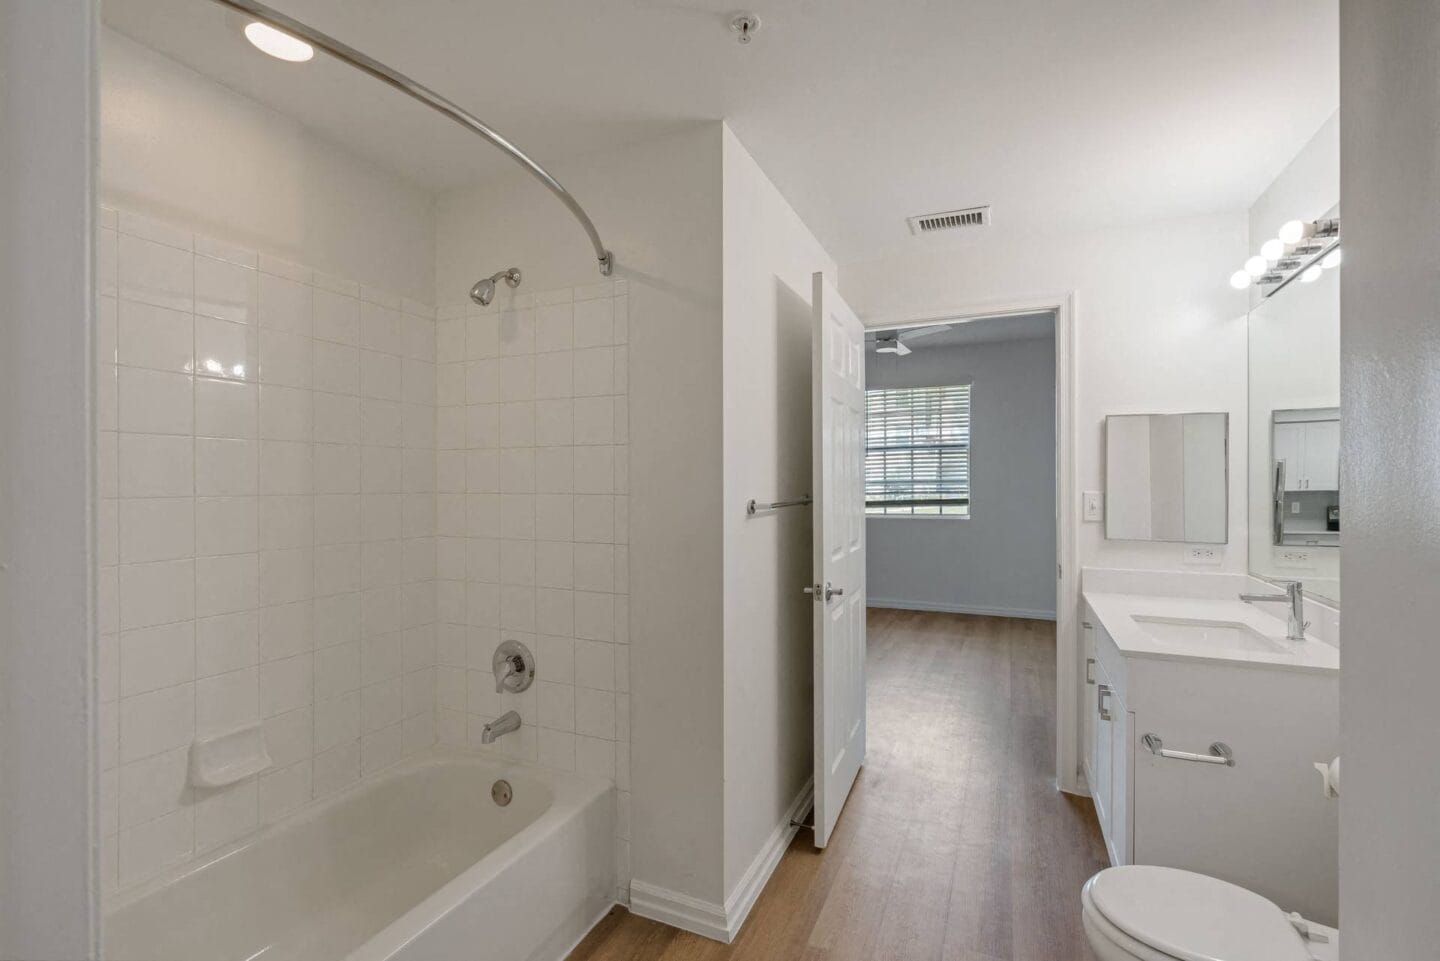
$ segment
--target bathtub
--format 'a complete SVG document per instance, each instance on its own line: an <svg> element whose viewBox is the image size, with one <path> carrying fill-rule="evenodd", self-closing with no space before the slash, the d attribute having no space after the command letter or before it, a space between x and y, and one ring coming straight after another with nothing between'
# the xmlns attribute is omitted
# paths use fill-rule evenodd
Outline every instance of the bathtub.
<svg viewBox="0 0 1440 961"><path fill-rule="evenodd" d="M105 910L105 959L114 961L557 961L577 942L612 903L615 888L614 793L610 783L462 754L431 754L402 763L391 772L308 807L291 818L187 868L118 896ZM510 782L514 799L503 808L492 799L492 787L499 778Z"/></svg>

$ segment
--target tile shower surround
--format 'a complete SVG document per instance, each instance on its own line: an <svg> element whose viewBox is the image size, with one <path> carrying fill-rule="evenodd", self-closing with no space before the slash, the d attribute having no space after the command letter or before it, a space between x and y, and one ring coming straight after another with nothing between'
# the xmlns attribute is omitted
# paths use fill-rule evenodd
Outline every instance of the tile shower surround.
<svg viewBox="0 0 1440 961"><path fill-rule="evenodd" d="M439 741L475 746L483 723L513 706L526 725L489 750L557 767L614 776L620 788L620 893L628 890L628 431L626 282L516 297L490 311L424 305L128 213L105 210L99 233L100 316L98 362L102 873L106 889L128 886L232 841ZM259 720L275 765L257 776L215 792L185 786L189 742ZM526 694L495 696L489 654L502 635L525 641L537 655L540 681Z"/></svg>
<svg viewBox="0 0 1440 961"><path fill-rule="evenodd" d="M527 724L498 744L503 753L557 768L614 777L618 788L617 860L622 898L629 888L628 346L628 289L624 280L574 289L513 295L503 292L494 306L442 306L437 324L436 467L437 507L438 732L442 742L478 744L483 723L506 710L517 709ZM503 638L517 638L534 651L539 669L536 684L525 693L496 695L490 661L495 645Z"/></svg>

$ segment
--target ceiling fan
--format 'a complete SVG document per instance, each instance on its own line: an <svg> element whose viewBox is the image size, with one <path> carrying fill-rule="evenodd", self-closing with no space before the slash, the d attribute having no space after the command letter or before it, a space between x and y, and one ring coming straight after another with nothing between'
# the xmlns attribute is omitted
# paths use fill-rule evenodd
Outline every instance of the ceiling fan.
<svg viewBox="0 0 1440 961"><path fill-rule="evenodd" d="M875 335L874 348L877 353L890 353L902 357L911 353L912 349L907 345L911 341L949 330L951 325L941 324L902 331L882 331Z"/></svg>

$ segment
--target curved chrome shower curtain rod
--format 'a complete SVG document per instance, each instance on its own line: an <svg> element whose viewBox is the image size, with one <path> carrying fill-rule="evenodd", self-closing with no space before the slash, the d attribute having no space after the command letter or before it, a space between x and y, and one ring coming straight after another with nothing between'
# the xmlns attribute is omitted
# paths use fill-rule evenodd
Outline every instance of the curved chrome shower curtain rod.
<svg viewBox="0 0 1440 961"><path fill-rule="evenodd" d="M496 131L465 110L421 84L335 39L266 5L252 0L212 0L217 3L243 13L303 40L422 103L482 137L509 155L560 199L581 224L593 245L602 275L611 276L614 263L612 253L605 248L592 221L574 197L538 163Z"/></svg>

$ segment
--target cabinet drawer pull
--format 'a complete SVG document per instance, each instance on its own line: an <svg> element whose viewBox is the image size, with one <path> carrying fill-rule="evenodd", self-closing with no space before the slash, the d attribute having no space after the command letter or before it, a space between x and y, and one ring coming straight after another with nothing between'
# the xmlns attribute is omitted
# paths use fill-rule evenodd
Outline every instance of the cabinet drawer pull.
<svg viewBox="0 0 1440 961"><path fill-rule="evenodd" d="M1100 684L1097 689L1097 710L1101 719L1108 721L1113 719L1106 705L1106 699L1111 693L1111 689L1108 685Z"/></svg>
<svg viewBox="0 0 1440 961"><path fill-rule="evenodd" d="M1096 682L1093 672L1093 668L1096 662L1095 657L1088 657L1086 660L1086 683L1092 685L1096 683Z"/></svg>
<svg viewBox="0 0 1440 961"><path fill-rule="evenodd" d="M1153 754L1159 757L1233 767L1235 763L1231 749L1223 741L1210 744L1210 754L1202 754L1164 749L1162 738L1152 733L1147 733L1142 738L1143 745Z"/></svg>

